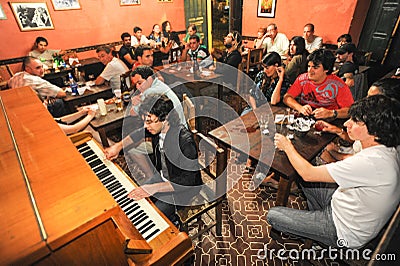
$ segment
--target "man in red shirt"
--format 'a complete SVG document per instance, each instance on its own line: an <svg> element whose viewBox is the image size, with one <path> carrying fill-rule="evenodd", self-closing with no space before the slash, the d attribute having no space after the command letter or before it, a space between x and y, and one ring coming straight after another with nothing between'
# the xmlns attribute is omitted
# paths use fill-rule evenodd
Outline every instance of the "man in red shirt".
<svg viewBox="0 0 400 266"><path fill-rule="evenodd" d="M283 100L285 104L306 116L313 115L316 119L339 118L347 118L349 108L354 102L350 89L342 80L332 73L335 57L331 51L324 49L319 49L308 55L308 72L300 75L286 93ZM294 98L299 97L299 102Z"/></svg>

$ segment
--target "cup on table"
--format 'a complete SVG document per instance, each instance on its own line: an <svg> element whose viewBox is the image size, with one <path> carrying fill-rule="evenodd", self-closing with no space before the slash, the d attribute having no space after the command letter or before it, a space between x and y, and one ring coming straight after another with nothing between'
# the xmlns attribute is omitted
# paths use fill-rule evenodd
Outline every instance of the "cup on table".
<svg viewBox="0 0 400 266"><path fill-rule="evenodd" d="M169 60L167 59L163 60L162 61L163 67L164 69L169 67Z"/></svg>
<svg viewBox="0 0 400 266"><path fill-rule="evenodd" d="M99 109L101 115L103 116L107 115L107 110L106 105L103 98L101 98L97 100L97 102Z"/></svg>
<svg viewBox="0 0 400 266"><path fill-rule="evenodd" d="M114 90L115 97L115 101L114 101L116 105L117 109L117 111L122 111L123 109L122 99L121 98L122 94L120 89L115 89L117 90Z"/></svg>

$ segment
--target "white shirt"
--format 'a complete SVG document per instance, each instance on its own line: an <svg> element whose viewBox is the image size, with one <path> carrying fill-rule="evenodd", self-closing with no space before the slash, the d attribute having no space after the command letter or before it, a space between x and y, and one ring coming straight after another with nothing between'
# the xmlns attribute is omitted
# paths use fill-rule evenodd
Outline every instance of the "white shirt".
<svg viewBox="0 0 400 266"><path fill-rule="evenodd" d="M38 76L32 75L26 72L17 72L8 82L10 88L17 88L25 86L29 86L38 93L40 97L44 98L48 96L51 97L56 97L57 93L63 90L61 88L57 86L52 84L46 80Z"/></svg>
<svg viewBox="0 0 400 266"><path fill-rule="evenodd" d="M389 148L383 145L376 145L362 150L358 153L342 161L325 165L329 173L339 186L333 195L331 203L333 218L336 227L338 239L344 239L350 248L358 248L364 245L374 238L392 215L398 204L400 199L400 160L398 152L395 148Z"/></svg>
<svg viewBox="0 0 400 266"><path fill-rule="evenodd" d="M315 50L321 48L322 48L322 37L316 36L315 37L315 38L313 42L309 43L306 40L306 47L305 47L308 52L310 53Z"/></svg>
<svg viewBox="0 0 400 266"><path fill-rule="evenodd" d="M131 46L138 46L139 44L147 44L150 42L145 35L141 35L141 38L140 43L139 42L137 38L135 37L137 36L131 35Z"/></svg>
<svg viewBox="0 0 400 266"><path fill-rule="evenodd" d="M106 65L106 66L103 71L100 75L102 78L110 82L110 85L113 91L116 89L120 89L120 75L123 74L129 70L127 66L119 59L115 57Z"/></svg>
<svg viewBox="0 0 400 266"><path fill-rule="evenodd" d="M278 53L279 55L284 56L287 52L289 48L289 41L285 34L281 33L278 32L273 42L272 43L272 39L269 37L264 40L263 45L264 48L267 47L267 52L271 52L274 51Z"/></svg>

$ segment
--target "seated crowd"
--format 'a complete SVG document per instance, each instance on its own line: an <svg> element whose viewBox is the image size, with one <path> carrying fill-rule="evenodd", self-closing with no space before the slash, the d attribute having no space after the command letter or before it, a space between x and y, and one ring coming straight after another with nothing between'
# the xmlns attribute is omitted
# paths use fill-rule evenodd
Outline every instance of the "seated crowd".
<svg viewBox="0 0 400 266"><path fill-rule="evenodd" d="M322 38L314 34L315 26L308 22L304 27L302 36L294 36L289 40L284 33L278 32L277 24L271 23L265 28L260 28L253 48L264 48L264 55L260 63L261 69L255 79L255 84L248 92L248 105L242 114L248 113L266 103L274 105L286 105L303 116L312 117L322 126L324 131L333 133L357 146L351 156L344 155L336 144L330 144L319 156L319 163L308 162L297 152L290 140L280 134L275 135L275 145L285 153L301 178L299 184L307 198L308 210L296 210L284 207L271 207L267 217L270 225L280 231L311 239L327 245L337 246L340 239L345 240L349 247L359 248L375 237L392 215L400 200L400 168L399 154L400 136L397 130L400 126L399 80L386 80L374 84L370 89L366 98L355 102L350 89L354 84L354 76L360 71L356 56L356 47L347 33L339 37L336 53L322 47ZM134 26L132 35L127 32L121 34L122 45L115 58L110 47L99 47L96 51L99 59L106 67L94 81L97 86L108 82L113 91L120 88L120 76L130 70L130 83L134 91L131 96L132 109L129 115L139 117L143 124L135 131L105 150L108 159L115 159L122 149L137 161L148 179L143 185L129 193L130 198L139 199L161 194L155 205L172 221L176 220L175 212L182 204L175 204L175 198L182 194L183 186L196 186L202 183L199 173L193 165L186 166L179 163L183 157L197 160L196 146L187 125L178 95L164 82L162 74L158 73L161 60L168 59L172 50L180 47L180 61L198 61L201 68L208 68L226 76L236 85L237 77L230 74L226 68L215 69L214 60L238 69L242 60L242 38L238 31L230 31L223 40L224 50L215 48L210 50L204 45L195 25L189 25L187 35L181 41L168 20L161 25L155 24L150 35L146 37L139 26ZM67 96L62 89L43 79L44 72L43 65L51 61L54 53L64 53L59 50L47 50L47 39L40 37L36 40L34 50L24 59L22 72L16 74L9 82L9 88L31 86L42 100L67 135L84 129L94 116L93 111L84 107L78 113L65 117L62 108L62 98ZM338 119L347 119L343 127L334 126L328 122ZM154 154L155 160L149 162L143 155L149 153ZM146 139L151 139L150 148L140 147ZM264 174L265 182L270 182L273 175ZM81 117L85 117L74 125L65 126ZM174 133L179 139L179 146L176 139L172 139ZM171 152L173 157L164 157ZM338 62L340 67L333 70ZM187 199L194 195L186 195Z"/></svg>

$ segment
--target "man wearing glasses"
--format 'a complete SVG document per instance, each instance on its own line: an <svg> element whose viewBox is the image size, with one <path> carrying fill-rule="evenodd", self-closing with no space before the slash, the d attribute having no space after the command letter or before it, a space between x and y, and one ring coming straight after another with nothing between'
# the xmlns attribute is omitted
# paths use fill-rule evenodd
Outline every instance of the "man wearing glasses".
<svg viewBox="0 0 400 266"><path fill-rule="evenodd" d="M132 199L139 200L148 197L154 196L152 199L157 207L172 221L176 220L175 213L178 208L189 203L193 196L197 194L200 188L193 188L196 186L201 186L202 182L197 162L198 155L195 142L191 133L181 123L172 101L164 95L158 94L150 94L144 99L139 108L139 114L142 118L144 122L144 127L135 131L121 141L110 147L105 150L106 159L115 159L123 148L136 148L146 140L146 131L150 133L152 145L152 175L146 177L145 182L140 182L140 186L132 190L127 196ZM148 156L146 161L149 162Z"/></svg>
<svg viewBox="0 0 400 266"><path fill-rule="evenodd" d="M25 86L29 86L36 91L40 98L43 99L45 104L50 112L54 117L58 117L66 114L64 106L62 100L54 98L62 98L66 96L66 93L59 87L50 83L42 78L44 75L44 71L43 64L40 60L30 56L24 57L22 68L23 71L15 74L8 82L8 86L11 88L17 88Z"/></svg>

